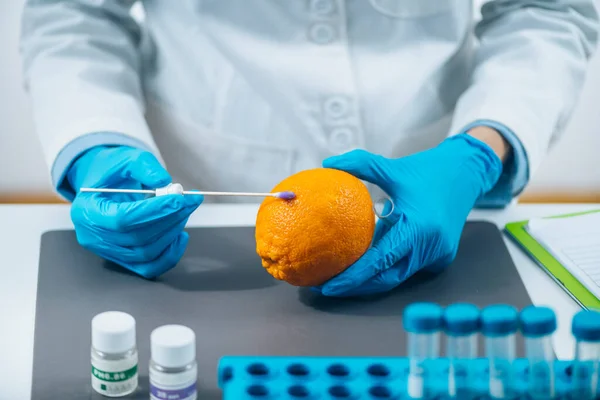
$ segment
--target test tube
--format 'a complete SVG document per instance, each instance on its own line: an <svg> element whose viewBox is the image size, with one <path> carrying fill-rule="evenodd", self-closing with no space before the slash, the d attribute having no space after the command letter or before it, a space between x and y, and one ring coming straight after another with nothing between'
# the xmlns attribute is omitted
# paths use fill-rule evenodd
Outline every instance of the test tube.
<svg viewBox="0 0 600 400"><path fill-rule="evenodd" d="M546 400L555 398L554 354L552 346L552 335L555 331L557 327L556 317L553 311L546 307L528 306L521 311L519 319L520 329L525 339L525 351L529 366L529 383L528 392L531 399L542 399Z"/></svg>
<svg viewBox="0 0 600 400"><path fill-rule="evenodd" d="M447 351L449 362L448 387L448 396L451 398L463 399L470 398L470 394L473 389L472 381L473 377L473 361L477 356L477 337L480 327L480 311L475 305L464 303L455 303L447 307L444 311L443 320L443 324L446 335Z"/></svg>
<svg viewBox="0 0 600 400"><path fill-rule="evenodd" d="M515 357L516 339L516 333L518 329L518 314L517 309L509 305L498 304L486 307L482 310L481 317L481 329L485 339L486 356L489 361L489 397L496 399L510 399L515 397L515 391L513 385L512 368L512 364Z"/></svg>
<svg viewBox="0 0 600 400"><path fill-rule="evenodd" d="M407 354L409 358L409 371L407 387L408 397L412 399L432 398L433 394L428 379L430 375L428 369L427 361L439 357L440 339L440 331L442 327L442 320L443 310L441 306L431 303L421 302L423 303L414 303L406 307L403 314L403 322L404 328L407 333Z"/></svg>
<svg viewBox="0 0 600 400"><path fill-rule="evenodd" d="M600 358L600 313L596 311L581 311L575 315L572 321L572 334L575 339L575 356L572 373L572 381L573 385L572 396L573 399L595 399L598 391L598 365Z"/></svg>

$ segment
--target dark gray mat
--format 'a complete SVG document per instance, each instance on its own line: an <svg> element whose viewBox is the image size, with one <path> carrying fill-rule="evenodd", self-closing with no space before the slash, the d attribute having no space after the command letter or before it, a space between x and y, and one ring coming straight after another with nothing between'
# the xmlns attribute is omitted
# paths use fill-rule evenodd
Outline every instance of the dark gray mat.
<svg viewBox="0 0 600 400"><path fill-rule="evenodd" d="M189 325L197 334L197 356L199 367L199 399L220 399L220 393L216 384L216 369L219 358L225 355L405 355L405 337L402 329L401 314L405 306L416 301L433 301L444 305L460 301L472 302L482 307L494 303L507 303L522 308L531 302L496 226L486 222L468 222L465 228L457 258L448 270L437 276L417 275L396 290L386 295L368 299L334 299L321 297L307 289L300 289L272 279L263 269L256 254L253 228L191 228L188 251L177 267L155 281L141 279L95 256L78 245L73 231L50 231L42 236L36 311L32 393L32 399L96 399L103 398L92 391L90 383L90 321L95 314L109 310L121 310L132 314L137 319L141 390L128 398L149 399L147 379L150 331L159 325L177 323ZM522 340L519 339L518 353L522 354Z"/></svg>

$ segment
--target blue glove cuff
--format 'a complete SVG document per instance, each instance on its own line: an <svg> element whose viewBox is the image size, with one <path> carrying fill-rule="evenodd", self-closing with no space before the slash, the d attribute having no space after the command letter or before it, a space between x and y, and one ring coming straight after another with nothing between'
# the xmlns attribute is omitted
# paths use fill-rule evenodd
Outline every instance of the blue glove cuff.
<svg viewBox="0 0 600 400"><path fill-rule="evenodd" d="M58 155L52 167L51 171L52 183L59 195L69 201L73 201L77 192L77 188L72 188L68 176L71 171L75 160L79 158L89 150L101 146L126 146L140 149L150 151L143 143L126 135L114 132L96 132L84 134L75 139L63 148Z"/></svg>
<svg viewBox="0 0 600 400"><path fill-rule="evenodd" d="M456 152L458 157L462 157L464 172L469 173L473 176L478 183L481 189L480 197L483 196L495 186L501 176L503 167L501 159L498 157L491 147L482 141L466 133L461 133L445 140L444 142L451 143L455 142L461 145L461 149L451 150ZM468 149L466 152L465 147Z"/></svg>
<svg viewBox="0 0 600 400"><path fill-rule="evenodd" d="M70 189L77 193L81 187L86 174L89 172L89 167L93 159L97 153L112 146L102 145L98 145L84 151L75 158L65 173L65 183L68 183Z"/></svg>
<svg viewBox="0 0 600 400"><path fill-rule="evenodd" d="M467 132L471 129L477 126L487 126L499 132L510 145L512 149L510 156L504 163L502 173L496 185L480 199L475 206L479 208L499 208L507 206L510 202L524 190L530 178L529 166L527 154L518 136L510 129L504 125L495 121L489 120L476 120L463 128L462 132Z"/></svg>

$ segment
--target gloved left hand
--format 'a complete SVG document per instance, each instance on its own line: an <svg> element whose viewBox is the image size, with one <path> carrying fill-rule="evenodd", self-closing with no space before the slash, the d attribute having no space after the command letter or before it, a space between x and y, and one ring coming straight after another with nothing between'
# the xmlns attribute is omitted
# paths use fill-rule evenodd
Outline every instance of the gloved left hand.
<svg viewBox="0 0 600 400"><path fill-rule="evenodd" d="M378 221L372 247L353 265L315 290L327 296L353 296L380 293L391 290L421 269L439 270L450 264L455 258L462 231L468 215L480 196L491 190L499 178L502 170L502 161L487 144L467 134L461 134L447 139L432 149L397 159L390 159L361 150L357 150L327 159L323 162L323 167L339 169L348 172L361 179L377 185L390 196L394 204L393 213Z"/></svg>

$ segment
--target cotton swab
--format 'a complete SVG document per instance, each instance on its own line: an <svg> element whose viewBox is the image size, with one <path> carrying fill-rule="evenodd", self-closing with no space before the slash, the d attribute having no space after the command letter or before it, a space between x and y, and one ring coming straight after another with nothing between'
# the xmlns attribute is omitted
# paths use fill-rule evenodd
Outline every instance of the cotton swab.
<svg viewBox="0 0 600 400"><path fill-rule="evenodd" d="M289 191L269 193L241 192L220 192L198 191L184 191L182 185L176 183L172 183L165 187L154 189L121 189L99 188L81 188L80 192L114 193L149 194L159 196L171 194L193 195L214 196L235 196L258 197L273 197L288 200L295 199L295 194Z"/></svg>

